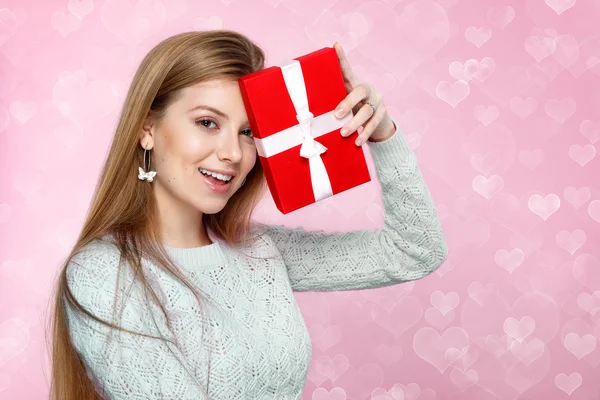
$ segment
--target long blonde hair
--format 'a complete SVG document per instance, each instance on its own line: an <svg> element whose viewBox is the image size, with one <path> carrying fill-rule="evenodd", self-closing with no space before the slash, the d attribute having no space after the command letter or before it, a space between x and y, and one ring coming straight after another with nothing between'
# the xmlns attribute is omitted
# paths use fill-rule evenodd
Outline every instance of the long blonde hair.
<svg viewBox="0 0 600 400"><path fill-rule="evenodd" d="M103 399L86 372L85 366L71 342L67 324L65 303L96 320L119 330L130 331L93 316L76 301L67 285L66 270L71 258L94 240L109 235L118 246L125 266L129 266L170 321L162 304L142 273L141 260L142 254L175 276L194 293L199 303L203 295L195 290L169 258L158 238L162 237L158 221L157 204L150 185L137 179L138 166L143 166L143 149L139 142L143 122L151 109L159 119L183 88L211 79L234 79L264 68L264 52L243 34L228 30L214 30L176 34L162 41L145 56L137 70L125 99L112 143L80 234L73 249L59 271L52 299L51 334L51 371L50 399L57 400ZM250 216L266 189L263 169L258 159L244 183L217 214L203 214L203 223L219 238L234 246L250 238Z"/></svg>

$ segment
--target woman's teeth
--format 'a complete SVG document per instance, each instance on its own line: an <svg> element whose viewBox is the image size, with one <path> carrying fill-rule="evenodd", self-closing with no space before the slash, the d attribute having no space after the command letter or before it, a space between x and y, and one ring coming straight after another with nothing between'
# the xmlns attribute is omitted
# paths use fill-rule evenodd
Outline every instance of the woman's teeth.
<svg viewBox="0 0 600 400"><path fill-rule="evenodd" d="M228 182L230 179L231 181L232 176L220 174L221 173L212 172L202 168L200 168L199 171L204 174L206 175L210 175L216 178L225 182Z"/></svg>

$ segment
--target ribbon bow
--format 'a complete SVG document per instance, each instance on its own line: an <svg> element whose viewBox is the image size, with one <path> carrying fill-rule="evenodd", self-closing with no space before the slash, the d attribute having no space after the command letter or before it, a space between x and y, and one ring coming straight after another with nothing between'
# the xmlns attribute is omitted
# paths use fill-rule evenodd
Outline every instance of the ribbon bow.
<svg viewBox="0 0 600 400"><path fill-rule="evenodd" d="M302 110L295 116L299 122L301 130L303 134L303 143L300 149L300 155L305 158L310 159L324 153L327 149L324 145L314 140L311 129L314 114L307 110Z"/></svg>

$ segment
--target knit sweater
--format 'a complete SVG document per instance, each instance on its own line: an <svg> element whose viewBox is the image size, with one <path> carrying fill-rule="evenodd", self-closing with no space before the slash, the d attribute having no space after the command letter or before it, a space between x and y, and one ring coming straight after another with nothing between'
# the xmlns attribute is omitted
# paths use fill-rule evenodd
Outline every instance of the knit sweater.
<svg viewBox="0 0 600 400"><path fill-rule="evenodd" d="M382 229L345 232L308 231L304 229L253 222L253 232L260 234L252 245L232 247L207 230L213 244L192 248L165 248L187 279L206 296L203 313L190 290L160 268L142 258L144 272L171 318L170 329L160 310L128 268L119 268L119 249L105 236L90 243L67 264L67 282L74 296L83 307L99 318L135 332L168 339L162 340L112 329L67 306L68 325L72 342L85 365L88 374L108 399L301 399L312 354L311 339L292 291L332 291L377 288L422 278L436 270L447 256L447 248L434 203L418 166L416 158L395 121L396 131L393 136L381 142L367 142L382 189L384 224ZM113 314L113 306L122 311L121 319Z"/></svg>

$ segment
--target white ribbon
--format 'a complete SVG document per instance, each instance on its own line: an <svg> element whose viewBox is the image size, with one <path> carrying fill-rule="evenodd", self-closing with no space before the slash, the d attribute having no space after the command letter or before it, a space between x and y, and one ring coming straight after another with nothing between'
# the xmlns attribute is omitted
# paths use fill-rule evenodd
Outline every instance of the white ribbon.
<svg viewBox="0 0 600 400"><path fill-rule="evenodd" d="M295 107L298 124L278 132L263 139L254 138L258 154L263 157L269 157L280 153L301 144L300 155L309 160L309 164L313 193L316 201L324 199L333 195L331 183L324 164L321 158L321 154L327 151L326 147L313 139L340 128L354 116L351 111L340 119L334 116L333 111L315 117L309 110L305 83L300 62L296 59L279 65L282 71L287 90Z"/></svg>

